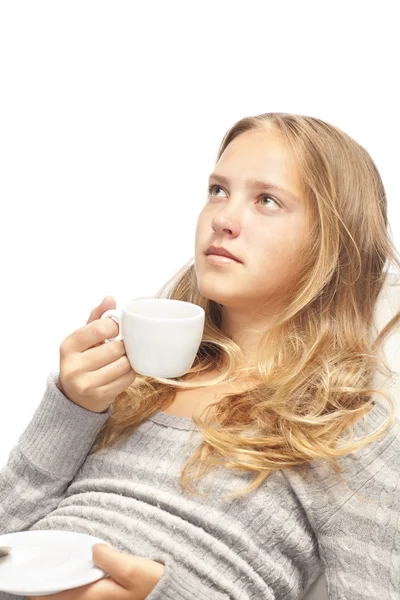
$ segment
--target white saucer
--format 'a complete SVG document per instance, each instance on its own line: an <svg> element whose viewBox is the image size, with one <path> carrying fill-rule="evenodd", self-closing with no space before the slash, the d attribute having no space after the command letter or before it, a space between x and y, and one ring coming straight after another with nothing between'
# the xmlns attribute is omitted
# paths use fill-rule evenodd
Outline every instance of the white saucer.
<svg viewBox="0 0 400 600"><path fill-rule="evenodd" d="M100 538L85 534L75 532L56 530L27 530L29 531L16 532L0 536L0 546L11 546L13 550L7 555L0 558L0 591L23 596L45 596L89 584L109 575L94 565L92 558L92 546L96 543L104 543L109 544Z"/></svg>

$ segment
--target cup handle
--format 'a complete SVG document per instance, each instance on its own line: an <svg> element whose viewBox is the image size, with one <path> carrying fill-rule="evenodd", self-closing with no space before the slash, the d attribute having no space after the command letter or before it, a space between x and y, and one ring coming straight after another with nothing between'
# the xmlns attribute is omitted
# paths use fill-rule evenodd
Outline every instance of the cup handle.
<svg viewBox="0 0 400 600"><path fill-rule="evenodd" d="M111 338L105 341L122 341L123 339L122 331L121 326L121 312L117 310L113 309L110 309L106 311L101 315L101 318L109 317L113 319L118 325L119 327L119 331L118 335Z"/></svg>

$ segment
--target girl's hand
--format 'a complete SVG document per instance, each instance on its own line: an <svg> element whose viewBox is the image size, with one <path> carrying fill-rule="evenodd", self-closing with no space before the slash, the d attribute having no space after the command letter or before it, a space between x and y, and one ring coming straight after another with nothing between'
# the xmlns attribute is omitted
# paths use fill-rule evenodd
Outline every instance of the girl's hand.
<svg viewBox="0 0 400 600"><path fill-rule="evenodd" d="M55 594L45 596L46 600L144 600L156 586L164 572L165 565L143 557L121 553L106 544L93 544L93 562L100 568L110 575L110 577L101 579L93 583ZM36 597L26 597L30 600L43 600L44 596Z"/></svg>

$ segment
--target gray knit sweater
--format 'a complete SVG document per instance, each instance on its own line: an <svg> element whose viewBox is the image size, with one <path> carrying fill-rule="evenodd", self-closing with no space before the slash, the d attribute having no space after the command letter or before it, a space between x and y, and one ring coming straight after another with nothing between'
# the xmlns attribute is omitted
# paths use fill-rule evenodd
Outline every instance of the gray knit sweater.
<svg viewBox="0 0 400 600"><path fill-rule="evenodd" d="M385 437L340 460L348 486L373 504L357 498L344 485L325 461L311 462L309 481L295 471L282 470L274 473L252 494L232 500L222 498L226 493L243 488L255 475L221 467L207 476L200 488L210 496L201 497L189 493L178 484L181 467L200 441L200 433L192 420L159 412L135 430L127 440L93 455L88 454L101 427L111 414L112 407L104 414L93 413L71 402L55 385L59 373L51 373L42 399L32 419L18 440L0 474L0 534L20 531L57 529L84 533L99 537L119 551L160 561L167 565L164 574L146 600L299 600L321 573L325 572L330 600L400 599L400 422L396 422ZM387 417L386 407L376 402L367 416L369 432L377 429ZM355 424L355 439L363 436L366 422L362 419ZM0 592L0 600L18 600L22 597Z"/></svg>

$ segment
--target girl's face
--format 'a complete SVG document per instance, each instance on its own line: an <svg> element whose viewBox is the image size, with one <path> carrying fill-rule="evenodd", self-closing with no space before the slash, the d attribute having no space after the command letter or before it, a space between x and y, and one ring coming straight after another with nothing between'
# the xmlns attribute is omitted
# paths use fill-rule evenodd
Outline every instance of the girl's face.
<svg viewBox="0 0 400 600"><path fill-rule="evenodd" d="M296 274L296 257L304 242L307 231L305 204L301 184L296 168L276 131L257 131L244 132L232 141L225 150L212 172L227 179L223 181L214 176L210 177L208 198L198 217L195 240L195 267L199 290L202 295L232 309L250 310L265 302L270 308L279 304L279 292L291 285ZM242 261L216 264L206 257L205 253L210 245L222 246ZM247 180L256 180L280 187L286 191L281 191L254 183L247 185Z"/></svg>

